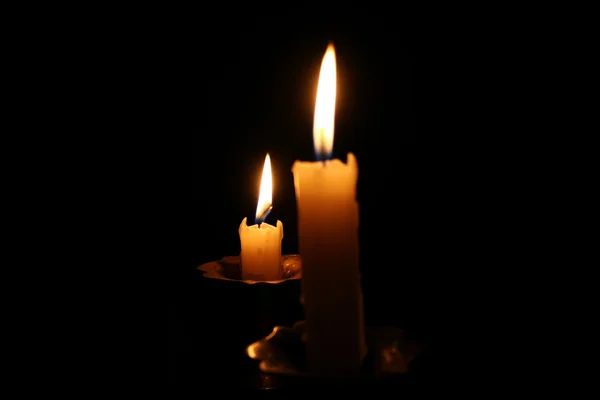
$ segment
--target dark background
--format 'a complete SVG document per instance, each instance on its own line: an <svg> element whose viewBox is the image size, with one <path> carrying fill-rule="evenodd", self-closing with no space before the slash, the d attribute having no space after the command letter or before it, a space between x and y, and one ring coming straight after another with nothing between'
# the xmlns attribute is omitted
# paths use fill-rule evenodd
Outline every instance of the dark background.
<svg viewBox="0 0 600 400"><path fill-rule="evenodd" d="M423 165L417 147L417 95L419 90L414 78L414 44L399 19L391 24L377 17L352 21L299 22L267 19L224 27L223 34L198 32L198 39L181 59L185 85L179 91L189 100L187 108L182 109L191 139L190 159L193 212L188 222L191 235L188 262L174 268L169 316L169 382L179 384L228 382L218 370L226 365L218 362L216 326L207 318L202 328L202 314L229 295L223 292L210 292L200 281L196 268L201 264L239 253L238 225L245 216L253 220L265 154L270 153L274 180L273 209L266 221L273 224L280 219L284 225L283 254L297 253L296 208L291 166L295 160L314 160L312 129L314 107L320 64L328 42L334 43L337 60L337 91L334 157L344 160L349 150L356 155L359 166L358 197L360 208L360 251L366 323L400 326L412 337L428 343L439 324L436 320L436 291L432 276L445 266L431 264L432 250L427 244L432 241L430 199L424 198L423 192L432 193L422 178ZM232 377L231 386L241 381Z"/></svg>

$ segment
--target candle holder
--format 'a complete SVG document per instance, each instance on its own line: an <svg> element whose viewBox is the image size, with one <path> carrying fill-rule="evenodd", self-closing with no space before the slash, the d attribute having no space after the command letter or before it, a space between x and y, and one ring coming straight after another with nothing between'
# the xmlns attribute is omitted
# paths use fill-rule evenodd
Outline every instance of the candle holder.
<svg viewBox="0 0 600 400"><path fill-rule="evenodd" d="M298 321L290 328L282 326L275 326L271 334L253 343L247 347L246 352L251 359L259 361L259 368L262 373L273 376L277 381L277 386L290 387L297 385L307 386L307 384L330 385L385 383L397 384L410 382L412 378L411 372L411 363L421 352L418 342L405 339L403 332L400 328L381 326L366 326L365 334L368 350L367 354L363 361L359 376L350 378L325 376L320 376L308 373L306 365L306 337L304 333L305 321Z"/></svg>
<svg viewBox="0 0 600 400"><path fill-rule="evenodd" d="M282 280L272 281L241 280L241 261L239 256L227 256L220 260L206 263L196 268L203 275L198 289L203 297L198 319L199 330L205 329L205 326L218 326L220 332L236 332L236 337L232 338L232 342L241 343L241 349L245 348L248 344L268 334L274 325L290 325L295 321L303 318L303 309L299 300L301 292L302 262L299 255L281 255Z"/></svg>
<svg viewBox="0 0 600 400"><path fill-rule="evenodd" d="M203 264L198 267L198 270L203 272L203 276L210 279L215 279L229 281L236 281L245 284L280 284L290 280L299 280L302 276L302 264L300 255L282 255L281 260L282 280L266 281L242 280L241 265L241 260L239 256L227 256L220 260Z"/></svg>

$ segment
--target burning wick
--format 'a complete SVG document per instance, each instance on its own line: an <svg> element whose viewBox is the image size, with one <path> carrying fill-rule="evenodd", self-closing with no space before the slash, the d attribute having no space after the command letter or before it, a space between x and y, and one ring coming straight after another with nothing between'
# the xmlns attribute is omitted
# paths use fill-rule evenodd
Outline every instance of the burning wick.
<svg viewBox="0 0 600 400"><path fill-rule="evenodd" d="M268 215L273 208L272 204L268 209L266 209L260 217L255 220L255 223L259 225L259 229L260 227L260 226L265 220Z"/></svg>

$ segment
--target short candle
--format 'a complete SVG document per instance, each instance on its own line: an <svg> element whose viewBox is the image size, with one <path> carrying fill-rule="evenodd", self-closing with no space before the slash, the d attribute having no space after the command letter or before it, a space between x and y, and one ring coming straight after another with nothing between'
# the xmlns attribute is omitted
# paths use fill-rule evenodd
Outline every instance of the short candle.
<svg viewBox="0 0 600 400"><path fill-rule="evenodd" d="M240 253L242 280L267 281L278 280L282 277L281 258L281 242L283 238L283 224L278 220L275 226L263 222L268 214L272 209L272 178L270 157L267 153L264 164L255 219L256 224L248 226L246 216L239 226L239 233L241 245Z"/></svg>

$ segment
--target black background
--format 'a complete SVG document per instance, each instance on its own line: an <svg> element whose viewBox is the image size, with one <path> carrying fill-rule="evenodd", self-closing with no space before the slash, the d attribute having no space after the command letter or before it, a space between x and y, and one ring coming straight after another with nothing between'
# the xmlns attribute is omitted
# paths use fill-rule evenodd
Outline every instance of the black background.
<svg viewBox="0 0 600 400"><path fill-rule="evenodd" d="M401 327L412 337L427 342L439 326L435 274L446 266L433 263L441 249L428 248L436 234L428 230L432 222L432 192L423 179L424 166L417 145L417 88L414 77L414 43L398 19L392 23L373 17L354 21L297 22L279 19L255 20L223 28L223 34L198 32L198 42L186 40L190 45L182 59L180 80L186 83L179 91L189 101L181 111L192 140L190 151L192 196L192 213L188 221L191 234L188 262L173 268L172 293L169 309L169 382L213 384L219 372L201 375L218 356L198 344L215 337L204 333L216 329L207 320L205 330L197 328L203 309L225 293L210 293L201 288L196 268L201 264L239 253L238 227L243 217L253 220L265 154L270 153L274 180L273 209L266 221L273 224L280 219L284 225L283 254L297 254L296 207L291 166L295 160L314 160L312 129L315 98L321 60L329 42L335 46L337 62L337 91L334 157L345 161L347 152L355 153L359 164L358 198L360 206L360 255L367 324L383 324Z"/></svg>

